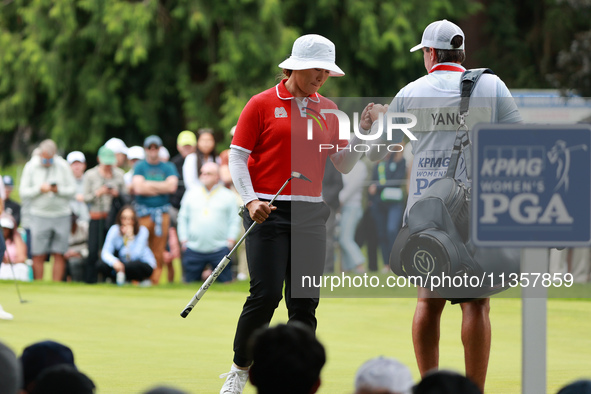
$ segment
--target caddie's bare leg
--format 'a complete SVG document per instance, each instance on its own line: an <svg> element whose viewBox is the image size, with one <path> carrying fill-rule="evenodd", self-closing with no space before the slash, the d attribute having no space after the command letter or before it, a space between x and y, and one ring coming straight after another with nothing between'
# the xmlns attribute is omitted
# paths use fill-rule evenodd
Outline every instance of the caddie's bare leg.
<svg viewBox="0 0 591 394"><path fill-rule="evenodd" d="M433 298L436 294L424 288L419 288L418 299L413 320L412 331L414 349L419 370L422 377L430 370L438 367L439 360L440 317L445 306L446 300L439 298Z"/></svg>
<svg viewBox="0 0 591 394"><path fill-rule="evenodd" d="M491 326L489 314L490 310L490 301L488 298L460 304L462 308L462 325L461 336L464 349L466 376L475 383L483 393L487 371L491 345Z"/></svg>

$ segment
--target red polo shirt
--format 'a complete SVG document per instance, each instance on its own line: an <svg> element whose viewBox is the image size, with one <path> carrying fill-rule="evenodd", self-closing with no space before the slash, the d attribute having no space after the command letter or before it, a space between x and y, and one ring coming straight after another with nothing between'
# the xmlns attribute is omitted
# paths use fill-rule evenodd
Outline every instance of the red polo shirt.
<svg viewBox="0 0 591 394"><path fill-rule="evenodd" d="M349 140L338 140L338 124L336 116L332 114L320 115L321 109L338 109L335 103L316 93L308 97L301 109L295 99L285 87L286 78L274 87L252 97L241 113L232 142L233 147L249 153L248 168L256 195L262 199L271 199L289 177L292 171L298 171L313 181L311 182L295 179L283 190L278 200L321 202L322 182L327 156L336 152L338 147L345 147ZM308 120L312 121L312 138L308 139Z"/></svg>

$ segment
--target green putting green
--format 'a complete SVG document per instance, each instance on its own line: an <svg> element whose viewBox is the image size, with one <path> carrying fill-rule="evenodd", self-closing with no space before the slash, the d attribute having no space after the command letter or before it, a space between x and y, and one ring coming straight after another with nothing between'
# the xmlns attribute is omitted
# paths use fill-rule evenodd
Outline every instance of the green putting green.
<svg viewBox="0 0 591 394"><path fill-rule="evenodd" d="M147 288L130 285L123 286L41 282L19 284L23 298L29 302L20 304L13 281L1 281L0 286L0 302L6 310L14 315L14 321L0 321L0 338L19 355L26 346L39 340L52 339L68 345L73 349L78 367L96 382L99 394L139 393L157 384L167 384L195 393L217 393L223 381L217 375L228 371L232 361L232 342L237 320L248 289L247 283L215 284L185 320L179 315L198 287L178 284ZM419 378L412 347L411 322L416 301L412 298L323 298L318 309L318 336L327 349L328 360L323 372L320 393L352 393L355 370L366 360L379 355L395 357L410 366L415 378ZM587 300L549 299L548 304L548 393L553 393L564 384L580 377L590 377L591 362L588 356L591 352L591 302ZM487 393L521 393L521 299L492 299L493 342L487 384ZM463 353L460 337L460 306L447 305L442 322L440 367L463 371ZM276 313L273 323L284 322L287 318L283 303ZM245 393L255 393L249 384Z"/></svg>

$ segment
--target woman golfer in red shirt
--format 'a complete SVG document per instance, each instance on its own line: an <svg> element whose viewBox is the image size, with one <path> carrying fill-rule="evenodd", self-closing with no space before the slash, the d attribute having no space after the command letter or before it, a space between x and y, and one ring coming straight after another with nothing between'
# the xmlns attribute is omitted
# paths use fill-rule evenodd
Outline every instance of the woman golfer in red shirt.
<svg viewBox="0 0 591 394"><path fill-rule="evenodd" d="M231 146L229 162L232 179L246 206L243 216L243 223L246 229L256 220L257 224L246 239L246 249L250 278L250 294L247 298L238 322L234 343L234 356L231 371L221 376L227 378L220 393L241 393L248 378L248 368L252 362L247 351L248 340L255 330L268 325L282 297L282 290L285 282L285 300L290 321L298 321L315 330L317 322L315 316L318 300L319 288L302 285L302 276L322 277L326 239L325 223L330 211L322 199L322 182L326 159L330 157L338 171L348 173L362 155L353 149L342 149L360 141L339 139L337 117L333 115L321 115L322 109L337 109L336 104L316 93L330 76L343 76L344 72L335 64L335 45L323 36L311 34L300 37L294 43L291 56L280 65L286 78L275 86L252 97L241 113ZM300 172L312 181L293 179L270 207L269 202L289 177L292 171ZM371 122L367 108L361 116L361 128L370 129Z"/></svg>

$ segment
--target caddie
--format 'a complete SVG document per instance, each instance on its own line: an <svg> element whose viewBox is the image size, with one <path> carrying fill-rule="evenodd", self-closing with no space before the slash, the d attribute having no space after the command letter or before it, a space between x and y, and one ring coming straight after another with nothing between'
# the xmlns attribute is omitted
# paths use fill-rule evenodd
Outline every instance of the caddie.
<svg viewBox="0 0 591 394"><path fill-rule="evenodd" d="M408 84L400 90L389 106L374 105L370 112L373 123L372 130L379 128L378 118L386 112L409 113L417 117L417 125L410 130L418 140L410 142L414 156L410 178L409 194L405 215L405 221L410 209L422 196L434 181L445 176L457 131L460 124L459 108L460 104L460 82L465 69L462 65L465 59L465 37L463 31L455 24L444 19L430 24L424 30L421 43L411 48L411 52L422 50L425 68L428 74ZM464 348L466 375L477 384L482 392L484 389L491 344L490 303L488 298L460 303L462 314L461 338ZM412 326L413 343L418 366L422 376L439 365L440 320L446 301L435 292L419 286L418 299ZM465 118L469 130L478 122L518 123L522 119L509 91L501 79L494 74L483 74L475 86L470 99L469 115ZM455 177L467 184L465 159L461 156ZM367 155L373 161L382 159L387 153L373 148ZM393 135L394 141L403 137L402 131L398 131L398 135Z"/></svg>

